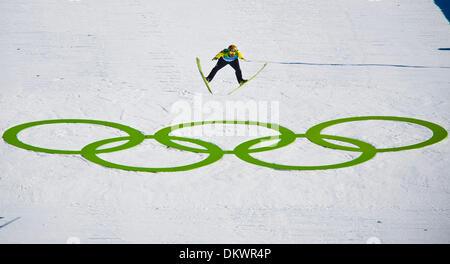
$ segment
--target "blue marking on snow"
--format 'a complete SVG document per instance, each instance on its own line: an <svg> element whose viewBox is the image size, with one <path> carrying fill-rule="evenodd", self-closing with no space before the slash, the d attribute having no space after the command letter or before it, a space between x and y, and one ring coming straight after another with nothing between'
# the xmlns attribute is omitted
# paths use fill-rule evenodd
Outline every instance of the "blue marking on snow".
<svg viewBox="0 0 450 264"><path fill-rule="evenodd" d="M331 63L319 63L297 62L278 62L268 61L268 63L276 64L295 65L299 65L320 66L341 66L362 67L369 67L373 66L380 67L387 67L408 68L425 68L434 69L438 68L443 69L450 69L450 66L432 66L412 65L390 64L353 64ZM256 62L258 61L254 61L252 62ZM439 49L442 50L444 49Z"/></svg>
<svg viewBox="0 0 450 264"><path fill-rule="evenodd" d="M20 219L20 217L18 217L14 218L14 219L9 221L2 225L0 225L0 229L1 229L10 224Z"/></svg>
<svg viewBox="0 0 450 264"><path fill-rule="evenodd" d="M434 3L440 8L442 12L449 22L450 22L450 1L448 0L434 0Z"/></svg>

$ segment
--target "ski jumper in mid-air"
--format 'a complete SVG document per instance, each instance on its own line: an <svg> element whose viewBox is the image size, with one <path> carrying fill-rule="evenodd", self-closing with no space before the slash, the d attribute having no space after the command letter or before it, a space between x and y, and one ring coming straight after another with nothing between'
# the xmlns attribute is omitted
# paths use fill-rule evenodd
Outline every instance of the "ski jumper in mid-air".
<svg viewBox="0 0 450 264"><path fill-rule="evenodd" d="M235 45L230 45L228 48L221 51L211 60L215 60L219 59L215 67L211 70L210 74L205 79L209 82L213 79L215 75L220 69L229 64L235 71L236 76L237 80L240 84L242 84L248 81L242 78L242 73L239 64L239 60L237 59L241 59L246 60L242 55Z"/></svg>

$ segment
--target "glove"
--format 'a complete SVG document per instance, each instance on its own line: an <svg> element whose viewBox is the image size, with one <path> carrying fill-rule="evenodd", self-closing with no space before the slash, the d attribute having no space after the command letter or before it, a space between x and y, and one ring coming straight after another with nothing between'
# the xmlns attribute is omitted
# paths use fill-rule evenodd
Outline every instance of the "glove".
<svg viewBox="0 0 450 264"><path fill-rule="evenodd" d="M212 59L213 61L219 59L215 57Z"/></svg>

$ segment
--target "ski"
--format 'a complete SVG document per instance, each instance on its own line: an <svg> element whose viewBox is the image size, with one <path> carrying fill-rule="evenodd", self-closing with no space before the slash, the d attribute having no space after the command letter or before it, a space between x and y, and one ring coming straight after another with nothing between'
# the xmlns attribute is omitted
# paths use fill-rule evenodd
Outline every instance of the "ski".
<svg viewBox="0 0 450 264"><path fill-rule="evenodd" d="M200 63L200 60L197 56L196 58L198 69L202 78L210 93L213 94L210 86L208 80L207 82L206 78L203 73Z"/></svg>
<svg viewBox="0 0 450 264"><path fill-rule="evenodd" d="M246 84L256 76L266 67L268 63L266 62L262 67L261 69L257 71L254 75L245 82L241 84L240 85L240 86L236 88L232 91L228 93L228 95L232 94L232 93L240 88L244 85Z"/></svg>

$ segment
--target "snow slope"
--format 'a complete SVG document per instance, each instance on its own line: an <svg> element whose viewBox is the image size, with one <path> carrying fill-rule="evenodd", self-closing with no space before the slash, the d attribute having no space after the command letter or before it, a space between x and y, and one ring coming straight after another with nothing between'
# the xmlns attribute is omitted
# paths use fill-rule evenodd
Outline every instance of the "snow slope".
<svg viewBox="0 0 450 264"><path fill-rule="evenodd" d="M427 120L450 130L450 50L449 22L432 0L261 1L224 1L71 0L3 0L0 4L0 133L17 124L39 120L72 118L104 120L128 125L150 135L181 117L174 109L180 105L192 106L191 121L215 119L211 114L196 115L194 103L215 104L224 107L231 102L264 102L277 106L279 124L300 133L321 122L339 118L370 115L402 116ZM373 236L383 243L450 243L450 165L449 144L447 140L421 149L379 154L373 159L353 167L320 171L281 171L249 164L231 155L211 165L186 172L158 173L130 172L107 168L89 162L77 155L53 155L23 150L2 142L0 150L0 243L65 243L74 239L83 243L364 243ZM364 121L338 125L325 129L325 133L361 139L378 147L401 146L424 141L431 133L421 126L389 121ZM96 140L124 135L114 129L84 124L60 124L30 128L19 135L27 143L49 148L78 149ZM175 166L202 160L206 155L169 149L153 140L148 140L132 149L103 155L105 159L135 166ZM287 147L253 155L267 161L293 165L319 165L345 161L356 157L358 153L325 149L301 138ZM237 86L233 70L228 66L218 73L211 84L215 94L210 96L195 66L195 57L201 57L204 71L208 72L215 65L210 59L219 51L233 42L250 62L241 62L244 78L257 71L266 60L270 63L262 73L230 97L227 93ZM252 137L201 136L227 150Z"/></svg>

